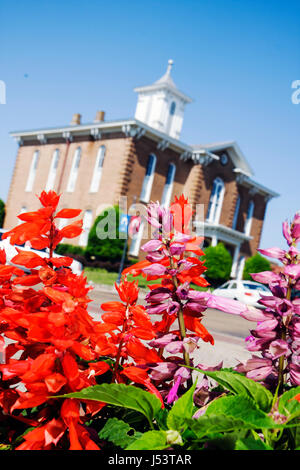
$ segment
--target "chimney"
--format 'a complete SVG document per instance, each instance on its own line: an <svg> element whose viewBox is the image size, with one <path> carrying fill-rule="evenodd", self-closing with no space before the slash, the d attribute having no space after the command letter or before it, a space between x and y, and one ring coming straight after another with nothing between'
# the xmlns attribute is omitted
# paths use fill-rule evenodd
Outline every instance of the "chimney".
<svg viewBox="0 0 300 470"><path fill-rule="evenodd" d="M103 122L105 117L105 112L103 111L97 111L96 116L94 122Z"/></svg>
<svg viewBox="0 0 300 470"><path fill-rule="evenodd" d="M76 113L74 114L73 115L72 120L70 124L73 125L80 125L81 123L81 114L77 113Z"/></svg>

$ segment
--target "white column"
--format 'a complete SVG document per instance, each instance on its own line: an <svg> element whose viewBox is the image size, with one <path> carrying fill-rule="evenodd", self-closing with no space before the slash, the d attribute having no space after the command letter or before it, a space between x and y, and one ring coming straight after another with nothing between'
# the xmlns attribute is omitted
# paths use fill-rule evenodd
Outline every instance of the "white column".
<svg viewBox="0 0 300 470"><path fill-rule="evenodd" d="M216 246L218 244L218 240L216 235L213 235L212 238L211 246Z"/></svg>
<svg viewBox="0 0 300 470"><path fill-rule="evenodd" d="M238 261L239 257L240 249L240 245L236 245L235 247L232 264L231 274L231 278L235 278L236 277Z"/></svg>

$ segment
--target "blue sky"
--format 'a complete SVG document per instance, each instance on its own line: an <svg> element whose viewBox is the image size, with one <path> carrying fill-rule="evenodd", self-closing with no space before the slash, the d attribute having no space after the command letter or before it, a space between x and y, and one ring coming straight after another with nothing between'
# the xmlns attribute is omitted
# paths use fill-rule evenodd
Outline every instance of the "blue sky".
<svg viewBox="0 0 300 470"><path fill-rule="evenodd" d="M269 203L260 247L283 246L280 223L286 218L291 219L294 213L300 209L299 199L300 147L299 142L300 106L292 103L292 82L300 78L300 3L295 1L257 0L174 0L84 1L14 1L0 0L0 79L5 81L7 89L6 105L0 105L0 155L1 161L0 198L6 200L18 144L8 135L10 131L69 124L73 113L80 112L84 123L92 121L97 110L105 110L107 120L133 117L136 103L135 86L150 84L165 72L168 59L174 59L172 75L177 86L195 100L187 106L181 141L191 144L236 140L254 171L256 180L280 193L280 197Z"/></svg>

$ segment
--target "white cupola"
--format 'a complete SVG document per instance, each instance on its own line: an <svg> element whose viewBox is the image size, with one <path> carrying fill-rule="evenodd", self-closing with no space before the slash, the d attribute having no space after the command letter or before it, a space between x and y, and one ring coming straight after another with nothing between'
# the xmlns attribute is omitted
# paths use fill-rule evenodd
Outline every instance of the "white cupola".
<svg viewBox="0 0 300 470"><path fill-rule="evenodd" d="M158 80L151 85L142 87L135 88L134 91L138 93L138 98L135 115L135 118L156 129L174 138L179 139L182 128L185 105L193 100L177 89L171 77L171 72L173 61L169 59L166 73Z"/></svg>

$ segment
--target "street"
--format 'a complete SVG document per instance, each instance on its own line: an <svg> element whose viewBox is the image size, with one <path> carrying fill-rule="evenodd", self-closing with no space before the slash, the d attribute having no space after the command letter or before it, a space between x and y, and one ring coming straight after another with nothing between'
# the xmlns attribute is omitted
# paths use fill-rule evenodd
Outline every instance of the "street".
<svg viewBox="0 0 300 470"><path fill-rule="evenodd" d="M223 360L223 367L230 367L235 365L240 362L252 356L246 349L244 340L249 334L250 329L254 328L256 324L248 321L236 315L226 313L213 309L207 309L204 313L203 324L214 337L215 345L203 342L199 342L200 347L196 354L194 364L215 365ZM102 287L97 287L90 292L90 296L93 300L89 306L89 311L95 320L99 320L101 316L101 312L100 305L105 302L118 300L119 298L112 286ZM159 316L152 316L153 321L157 321ZM144 304L142 295L139 303Z"/></svg>

